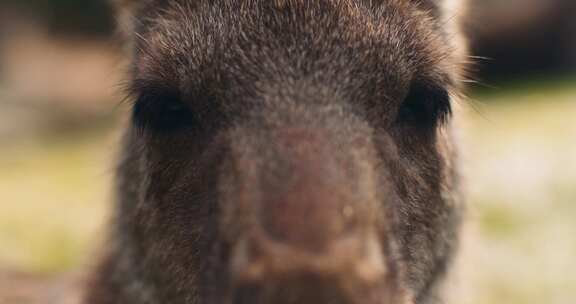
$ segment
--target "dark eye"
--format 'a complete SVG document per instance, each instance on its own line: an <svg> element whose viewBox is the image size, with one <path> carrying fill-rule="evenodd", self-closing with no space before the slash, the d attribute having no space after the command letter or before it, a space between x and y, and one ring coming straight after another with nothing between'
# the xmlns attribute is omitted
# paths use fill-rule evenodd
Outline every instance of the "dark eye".
<svg viewBox="0 0 576 304"><path fill-rule="evenodd" d="M134 105L133 110L133 121L136 127L140 129L160 133L168 133L195 127L197 119L189 107L181 99L179 94L167 91L156 91L152 92L146 92L141 94Z"/></svg>
<svg viewBox="0 0 576 304"><path fill-rule="evenodd" d="M399 109L397 117L397 124L406 125L422 128L432 128L447 121L451 113L450 98L448 91L442 88L424 85L416 84L411 87L409 92L403 103Z"/></svg>

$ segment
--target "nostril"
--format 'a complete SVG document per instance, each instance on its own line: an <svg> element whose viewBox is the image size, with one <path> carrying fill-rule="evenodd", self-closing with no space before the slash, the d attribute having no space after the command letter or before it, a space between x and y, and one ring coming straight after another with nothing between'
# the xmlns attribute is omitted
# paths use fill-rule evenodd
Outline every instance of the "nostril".
<svg viewBox="0 0 576 304"><path fill-rule="evenodd" d="M237 282L251 283L258 282L265 282L269 280L304 274L321 276L333 279L348 279L358 282L370 284L378 281L387 274L386 257L381 248L381 244L375 233L358 234L335 241L325 253L315 253L271 240L266 237L256 233L252 237L240 239L234 248L230 263L232 278Z"/></svg>
<svg viewBox="0 0 576 304"><path fill-rule="evenodd" d="M386 266L386 257L382 250L376 234L369 234L341 240L333 245L330 251L323 254L315 254L299 250L258 236L240 241L234 249L231 264L231 270L234 294L234 303L270 304L289 303L307 304L319 303L366 304L388 304L395 303L408 304L404 301L381 301L388 297L395 298L401 294L396 289L397 279L394 272Z"/></svg>

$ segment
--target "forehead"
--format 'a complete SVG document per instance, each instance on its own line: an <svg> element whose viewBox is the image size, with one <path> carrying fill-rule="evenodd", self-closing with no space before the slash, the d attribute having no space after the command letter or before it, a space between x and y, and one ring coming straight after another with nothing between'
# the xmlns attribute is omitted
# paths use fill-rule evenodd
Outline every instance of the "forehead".
<svg viewBox="0 0 576 304"><path fill-rule="evenodd" d="M142 10L138 19L142 21L136 30L136 43L135 78L139 81L186 91L208 87L215 91L235 88L254 91L258 86L297 82L303 80L330 89L351 92L350 87L363 88L365 92L379 88L387 88L390 96L415 79L437 82L450 82L450 50L436 22L407 1L322 0L318 1L285 0L203 1L169 0Z"/></svg>

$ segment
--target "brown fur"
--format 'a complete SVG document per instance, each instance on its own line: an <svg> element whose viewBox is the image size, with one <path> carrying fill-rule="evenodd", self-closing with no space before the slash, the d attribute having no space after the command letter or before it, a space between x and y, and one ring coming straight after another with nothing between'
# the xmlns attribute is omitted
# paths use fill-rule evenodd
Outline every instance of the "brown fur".
<svg viewBox="0 0 576 304"><path fill-rule="evenodd" d="M86 298L87 304L178 303L236 304L249 303L340 303L345 304L434 303L443 301L439 289L456 248L462 207L452 132L451 106L459 94L463 44L447 2L427 0L237 0L163 0L118 1L134 47L131 93L135 99L132 121L126 130L117 181L117 206L107 251L93 277Z"/></svg>

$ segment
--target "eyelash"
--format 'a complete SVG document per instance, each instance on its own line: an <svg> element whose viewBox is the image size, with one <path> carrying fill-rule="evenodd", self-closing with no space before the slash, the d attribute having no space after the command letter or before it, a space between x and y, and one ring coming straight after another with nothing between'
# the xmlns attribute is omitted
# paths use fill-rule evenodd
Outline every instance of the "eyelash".
<svg viewBox="0 0 576 304"><path fill-rule="evenodd" d="M414 85L410 88L409 93L398 111L396 123L403 125L408 125L421 128L427 128L434 127L446 123L450 117L452 112L450 101L450 97L448 91L442 88L422 85Z"/></svg>
<svg viewBox="0 0 576 304"><path fill-rule="evenodd" d="M196 115L186 104L182 102L179 95L171 92L148 92L140 95L134 103L132 113L134 125L140 130L147 130L159 133L170 133L184 129L193 128L196 124Z"/></svg>
<svg viewBox="0 0 576 304"><path fill-rule="evenodd" d="M133 106L132 112L133 122L136 127L140 130L148 130L160 133L169 133L184 129L194 128L197 124L198 118L196 114L183 102L178 94L166 91L154 91L140 94ZM413 85L398 111L396 121L397 125L429 129L447 122L452 113L449 93L443 88L420 85Z"/></svg>

